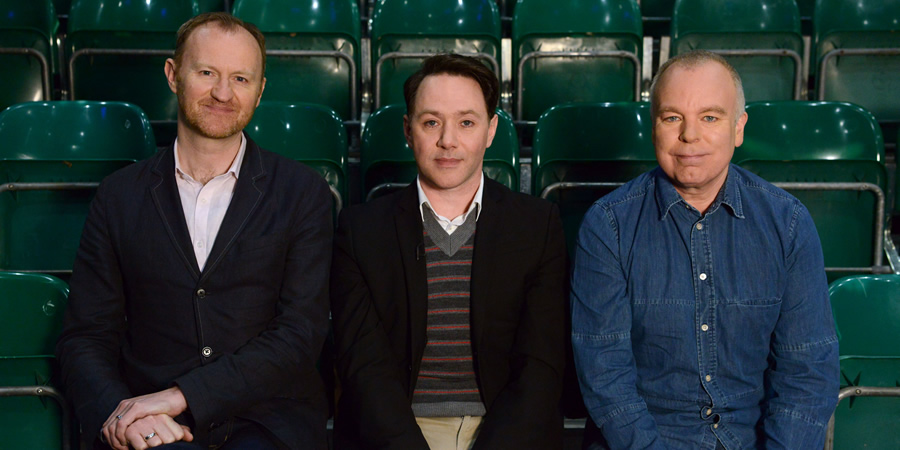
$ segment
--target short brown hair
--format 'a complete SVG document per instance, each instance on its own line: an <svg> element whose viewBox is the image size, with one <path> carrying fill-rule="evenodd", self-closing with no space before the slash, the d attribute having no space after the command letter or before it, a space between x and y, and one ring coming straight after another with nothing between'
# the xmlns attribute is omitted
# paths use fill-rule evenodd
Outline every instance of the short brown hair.
<svg viewBox="0 0 900 450"><path fill-rule="evenodd" d="M204 25L212 23L216 24L223 30L229 33L235 32L238 28L242 28L249 32L257 42L260 49L262 60L262 75L265 75L266 59L265 38L261 31L253 24L242 20L226 12L211 12L198 15L194 17L182 24L177 33L176 43L174 57L176 65L180 65L185 49L187 41L191 34L197 29Z"/></svg>
<svg viewBox="0 0 900 450"><path fill-rule="evenodd" d="M721 55L705 50L695 50L678 55L673 58L667 60L660 68L657 74L652 81L650 89L651 115L654 120L657 116L659 104L658 94L659 82L670 67L675 66L691 69L711 62L718 63L727 70L730 74L736 90L735 121L745 112L745 97L740 76L734 67L724 59Z"/></svg>
<svg viewBox="0 0 900 450"><path fill-rule="evenodd" d="M493 118L499 101L499 81L494 73L476 58L457 54L437 54L424 60L419 70L409 77L404 84L404 95L408 114L411 114L418 89L424 79L429 76L444 74L469 78L477 82L483 94L489 118Z"/></svg>

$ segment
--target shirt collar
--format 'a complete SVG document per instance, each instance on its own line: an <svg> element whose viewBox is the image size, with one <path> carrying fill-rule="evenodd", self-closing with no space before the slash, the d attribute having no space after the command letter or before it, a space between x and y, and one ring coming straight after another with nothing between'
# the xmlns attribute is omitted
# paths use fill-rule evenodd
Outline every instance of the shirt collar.
<svg viewBox="0 0 900 450"><path fill-rule="evenodd" d="M241 144L238 152L232 164L226 173L230 173L235 179L238 179L246 148L247 140L242 131L241 136ZM176 174L193 179L185 172L181 168L178 156L178 141L176 137L173 147Z"/></svg>
<svg viewBox="0 0 900 450"><path fill-rule="evenodd" d="M733 165L729 164L727 177L723 187L710 207L708 211L713 211L720 205L726 205L733 215L738 218L743 219L744 217L739 186L742 181L741 175L735 170L733 170ZM672 206L680 202L687 204L677 191L671 181L661 168L657 167L654 172L656 186L655 192L659 214L659 219L664 220Z"/></svg>
<svg viewBox="0 0 900 450"><path fill-rule="evenodd" d="M462 216L464 221L474 209L476 212L476 221L478 220L482 208L482 204L484 180L484 175L482 171L479 185L472 202L466 212ZM421 217L424 222L424 212L423 205L427 204L433 212L434 209L431 204L421 186L419 176L417 176L416 181L418 196L418 201ZM444 219L451 221L456 218Z"/></svg>

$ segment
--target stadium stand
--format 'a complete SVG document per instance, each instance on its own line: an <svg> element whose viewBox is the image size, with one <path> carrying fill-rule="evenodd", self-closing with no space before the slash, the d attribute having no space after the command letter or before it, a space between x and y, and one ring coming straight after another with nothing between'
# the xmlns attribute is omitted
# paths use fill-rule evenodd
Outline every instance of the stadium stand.
<svg viewBox="0 0 900 450"><path fill-rule="evenodd" d="M134 105L117 102L56 101L23 103L11 107L0 113L0 231L0 270L32 271L61 274L70 273L94 189L104 176L128 164L148 157L157 150L147 117Z"/></svg>
<svg viewBox="0 0 900 450"><path fill-rule="evenodd" d="M267 56L266 83L263 100L296 103L319 103L332 109L345 120L359 119L360 49L360 23L358 7L355 0L337 0L326 2L314 0L278 0L263 2L252 0L238 0L234 3L233 14L258 26L266 37Z"/></svg>
<svg viewBox="0 0 900 450"><path fill-rule="evenodd" d="M900 347L897 343L900 335L900 274L873 276L851 276L832 283L829 290L831 302L840 341L841 381L840 401L830 424L825 450L858 448L875 449L900 449L900 428L896 427L900 408Z"/></svg>
<svg viewBox="0 0 900 450"><path fill-rule="evenodd" d="M641 83L642 29L640 9L634 0L581 0L562 2L551 0L521 0L517 6L513 21L512 40L513 50L512 65L514 72L516 120L535 122L542 113L554 105L569 102L608 102L640 100Z"/></svg>
<svg viewBox="0 0 900 450"><path fill-rule="evenodd" d="M802 67L803 44L799 11L794 0L724 1L716 0L676 0L671 29L672 34L671 53L676 55L696 49L706 49L722 55L734 66L741 76L747 101L800 100L802 92Z"/></svg>
<svg viewBox="0 0 900 450"><path fill-rule="evenodd" d="M56 388L54 348L60 330L69 289L63 281L49 275L0 272L0 449L73 449L72 417L65 400Z"/></svg>
<svg viewBox="0 0 900 450"><path fill-rule="evenodd" d="M851 272L880 273L891 270L882 264L884 254L885 196L887 176L881 131L873 116L861 107L846 103L824 102L785 101L757 103L746 106L749 119L745 128L743 145L736 150L733 161L792 193L809 209L819 233L830 282Z"/></svg>
<svg viewBox="0 0 900 450"><path fill-rule="evenodd" d="M374 99L374 110L384 105L403 103L403 82L416 70L425 57L438 53L460 53L478 57L499 76L501 55L501 24L497 5L494 0L380 0L375 7L371 24L371 39L372 87Z"/></svg>
<svg viewBox="0 0 900 450"><path fill-rule="evenodd" d="M0 0L0 79L4 80L0 92L0 110L17 103L31 101L51 100L53 93L52 77L55 70L56 56L55 36L59 25L53 5L49 0L37 0L24 2L20 0Z"/></svg>

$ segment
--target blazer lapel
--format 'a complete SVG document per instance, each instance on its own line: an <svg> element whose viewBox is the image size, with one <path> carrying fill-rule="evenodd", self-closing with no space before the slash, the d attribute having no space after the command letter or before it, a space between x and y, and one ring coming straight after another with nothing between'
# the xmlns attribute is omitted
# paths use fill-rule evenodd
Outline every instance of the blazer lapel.
<svg viewBox="0 0 900 450"><path fill-rule="evenodd" d="M216 268L222 257L231 247L260 202L264 194L260 180L267 175L262 164L260 149L246 134L247 143L244 157L231 200L217 234L201 276L201 280L206 278Z"/></svg>
<svg viewBox="0 0 900 450"><path fill-rule="evenodd" d="M180 197L175 178L175 167L173 146L170 146L157 155L157 160L151 171L160 179L150 187L151 197L161 217L167 233L189 271L195 280L199 278L200 271L196 259L185 219Z"/></svg>
<svg viewBox="0 0 900 450"><path fill-rule="evenodd" d="M423 355L426 341L427 299L427 280L423 233L421 216L417 205L418 201L417 187L413 184L403 190L396 207L395 222L400 251L405 277L408 304L410 343L410 352L413 368L409 385L411 389L415 384L418 365Z"/></svg>
<svg viewBox="0 0 900 450"><path fill-rule="evenodd" d="M487 311L491 304L492 268L504 262L497 260L497 248L495 244L503 240L503 206L502 201L503 197L500 185L485 176L485 182L482 199L482 210L477 222L473 259L470 304L470 316L474 349L482 348L482 340L483 332L486 326Z"/></svg>

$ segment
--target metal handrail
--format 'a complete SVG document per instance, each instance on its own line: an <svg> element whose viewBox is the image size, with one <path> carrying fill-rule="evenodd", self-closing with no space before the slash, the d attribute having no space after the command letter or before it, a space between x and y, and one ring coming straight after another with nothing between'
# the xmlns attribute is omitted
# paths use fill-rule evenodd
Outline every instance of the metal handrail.
<svg viewBox="0 0 900 450"><path fill-rule="evenodd" d="M879 56L896 56L900 55L900 48L855 48L853 49L835 49L826 53L823 57L819 67L818 78L818 91L817 98L820 102L825 100L826 65L829 59L838 56L860 56L864 55Z"/></svg>
<svg viewBox="0 0 900 450"><path fill-rule="evenodd" d="M40 52L33 48L0 48L0 54L25 55L37 58L41 66L42 80L42 87L44 100L51 100L50 73L49 68L49 64L45 56Z"/></svg>
<svg viewBox="0 0 900 450"><path fill-rule="evenodd" d="M388 183L384 183L377 185L370 190L366 197L366 202L376 197L375 193L376 194L386 190L397 189L405 187L409 185L409 183L403 183L392 182Z"/></svg>
<svg viewBox="0 0 900 450"><path fill-rule="evenodd" d="M524 64L531 59L554 57L566 57L579 58L583 57L596 58L623 58L633 62L635 69L634 74L634 101L640 101L641 97L641 78L640 61L634 53L626 51L535 51L529 52L522 56L517 66L516 111L516 119L521 120L522 116L523 104L522 98L524 89L522 81L524 73Z"/></svg>
<svg viewBox="0 0 900 450"><path fill-rule="evenodd" d="M849 386L839 390L838 400L838 404L846 398L855 397L900 397L900 387L881 387L859 386ZM833 450L834 440L835 415L834 412L828 422L825 445L825 450Z"/></svg>
<svg viewBox="0 0 900 450"><path fill-rule="evenodd" d="M392 59L413 59L426 58L438 54L434 52L390 52L381 55L377 61L374 76L375 93L374 97L374 108L377 109L381 106L381 69L385 61ZM481 52L464 53L470 56L480 59L485 60L489 62L495 74L500 75L500 71L499 64L493 56L487 53Z"/></svg>
<svg viewBox="0 0 900 450"><path fill-rule="evenodd" d="M850 272L884 274L882 273L892 273L891 268L883 265L884 233L885 196L880 187L871 183L855 182L773 182L774 186L787 190L812 190L835 191L869 191L874 193L876 197L875 220L875 239L872 259L873 265L866 267L825 267L826 272ZM556 182L545 187L541 193L541 198L545 199L554 191L581 187L594 188L616 188L624 184L623 182Z"/></svg>
<svg viewBox="0 0 900 450"><path fill-rule="evenodd" d="M68 404L63 396L54 388L50 386L45 386L36 385L32 386L0 386L0 397L20 397L27 396L48 397L56 401L60 407L62 416L61 421L61 430L62 436L61 449L66 450L71 450L71 432L70 427L71 421L71 417Z"/></svg>
<svg viewBox="0 0 900 450"><path fill-rule="evenodd" d="M266 56L286 56L309 57L333 57L341 59L348 63L350 74L350 103L351 119L359 119L357 107L357 90L356 79L357 69L354 59L346 53L336 50L266 50Z"/></svg>
<svg viewBox="0 0 900 450"><path fill-rule="evenodd" d="M724 56L775 56L788 57L792 59L794 64L793 100L801 100L802 78L802 58L796 51L787 49L710 49L709 51Z"/></svg>

